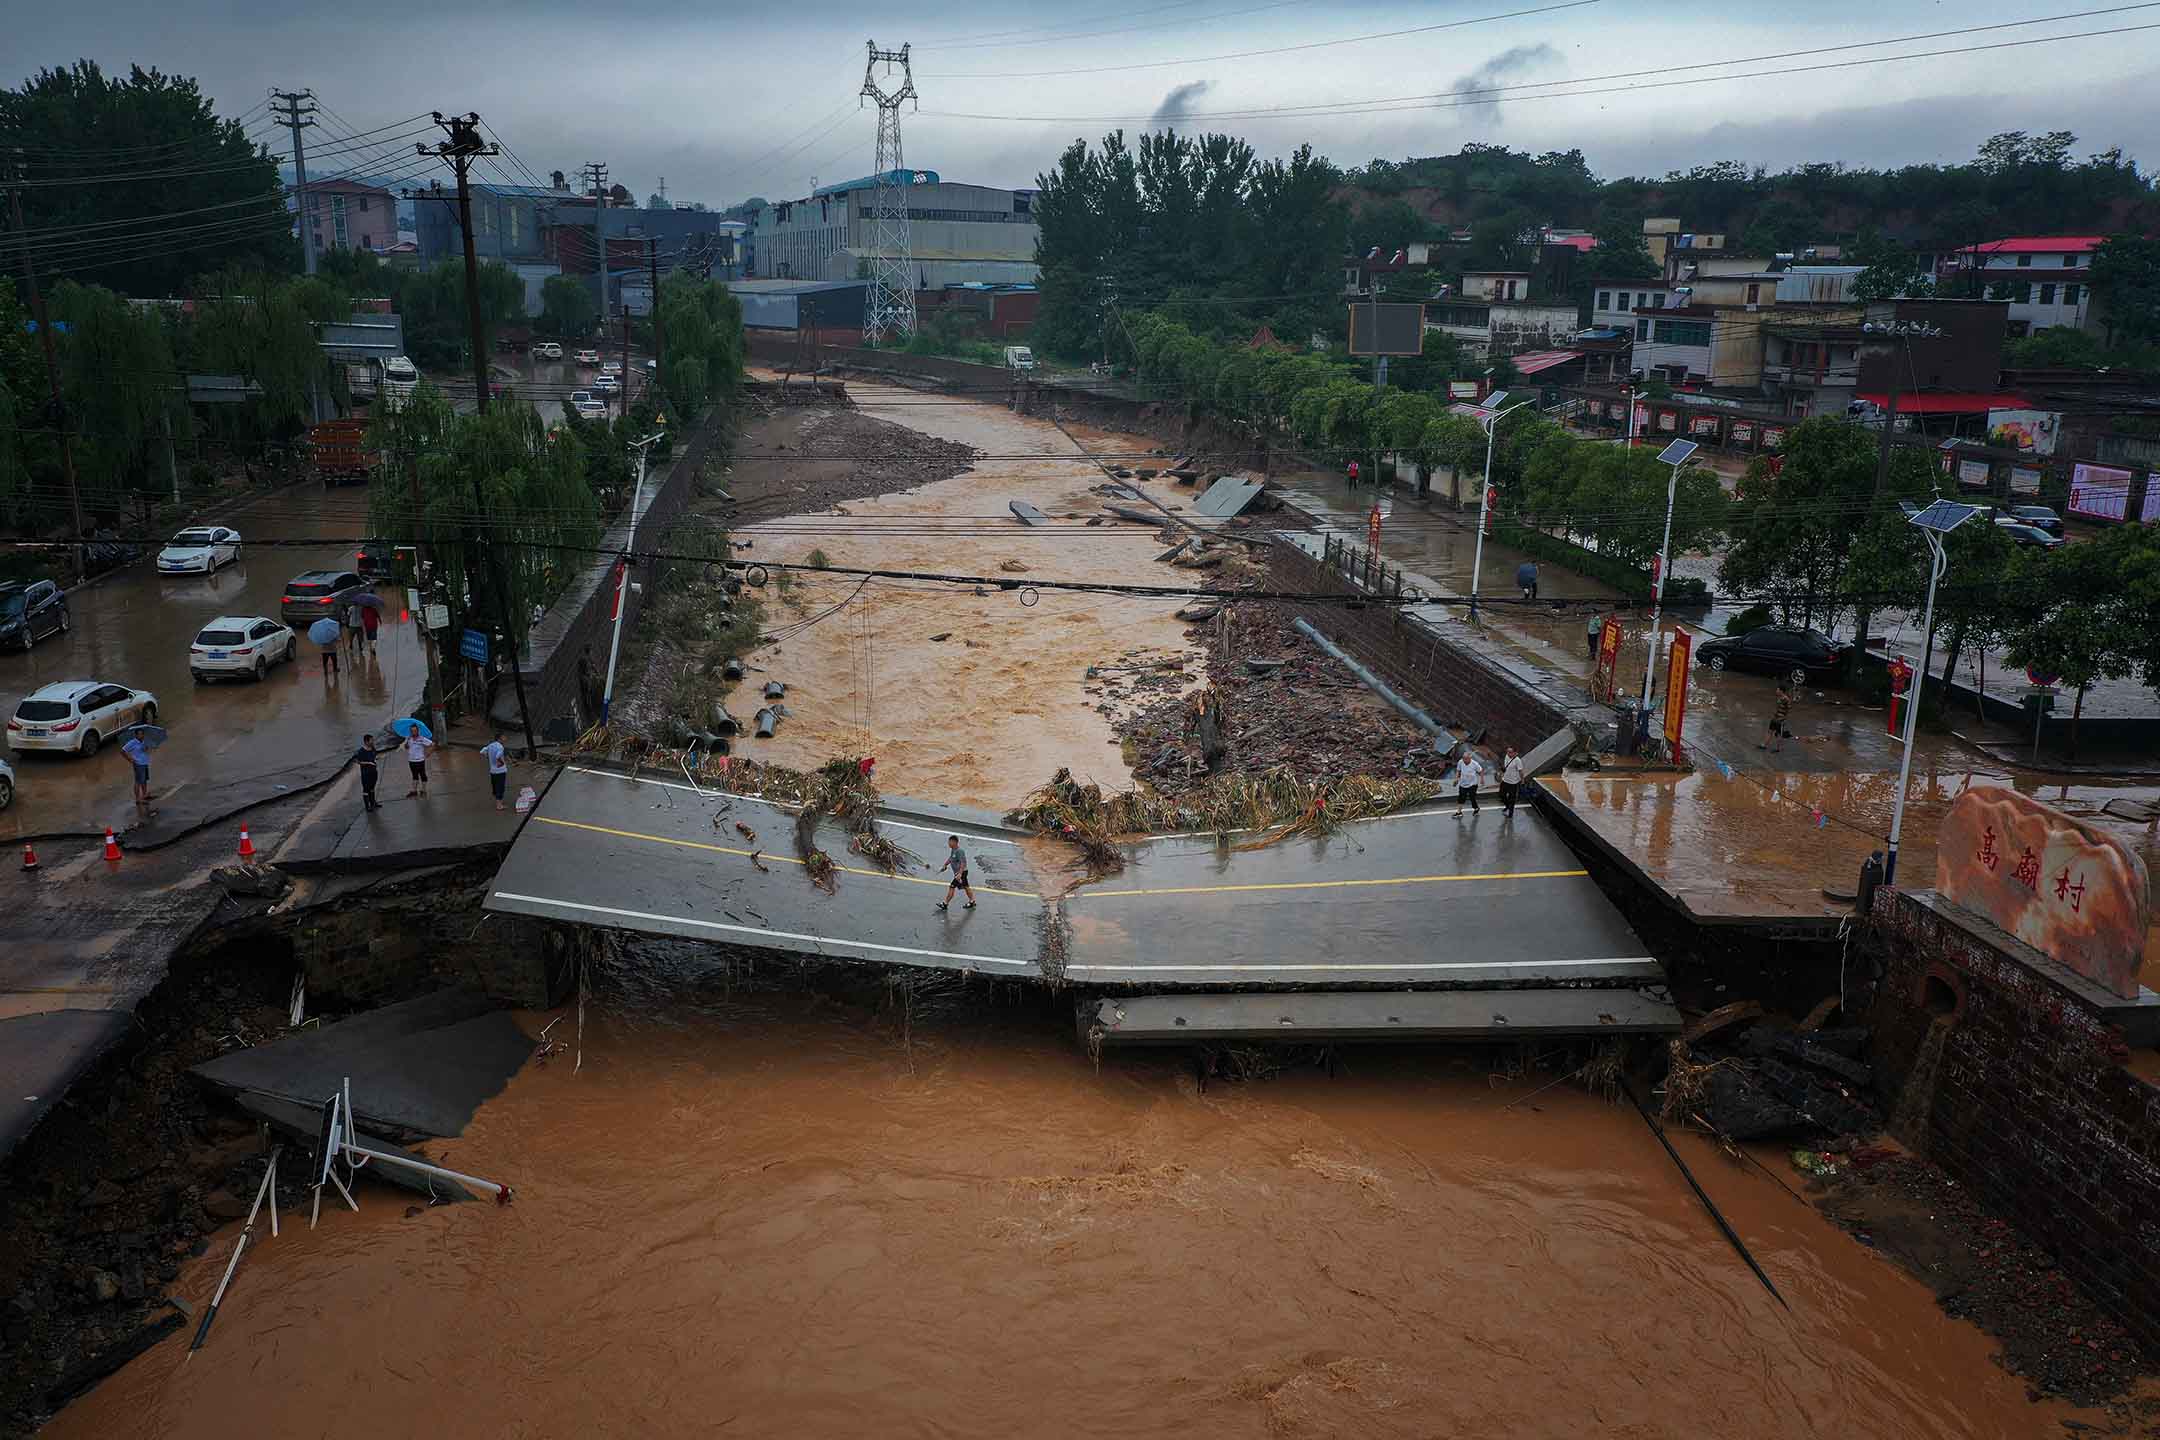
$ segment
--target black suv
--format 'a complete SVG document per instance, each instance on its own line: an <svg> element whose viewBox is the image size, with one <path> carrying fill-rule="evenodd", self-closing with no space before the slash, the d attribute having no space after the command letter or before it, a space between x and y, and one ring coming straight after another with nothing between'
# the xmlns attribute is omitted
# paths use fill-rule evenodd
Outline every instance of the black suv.
<svg viewBox="0 0 2160 1440"><path fill-rule="evenodd" d="M1695 646L1696 661L1718 671L1733 669L1782 676L1797 683L1812 678L1826 678L1835 674L1844 663L1847 647L1812 629L1771 625L1763 626L1739 636L1717 637Z"/></svg>
<svg viewBox="0 0 2160 1440"><path fill-rule="evenodd" d="M18 647L27 652L38 639L50 634L67 632L71 624L66 597L54 580L0 583L0 647Z"/></svg>

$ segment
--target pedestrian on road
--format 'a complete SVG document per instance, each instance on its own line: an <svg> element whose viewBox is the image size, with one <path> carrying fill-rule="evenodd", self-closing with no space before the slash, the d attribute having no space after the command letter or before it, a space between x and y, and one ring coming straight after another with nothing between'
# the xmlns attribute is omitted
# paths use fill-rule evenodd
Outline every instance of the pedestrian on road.
<svg viewBox="0 0 2160 1440"><path fill-rule="evenodd" d="M344 641L351 649L356 658L361 653L363 638L363 623L359 617L363 612L363 608L356 603L349 603L343 609L341 620Z"/></svg>
<svg viewBox="0 0 2160 1440"><path fill-rule="evenodd" d="M380 808L375 794L379 776L379 754L372 734L362 735L357 752L352 757L358 768L365 812L372 812Z"/></svg>
<svg viewBox="0 0 2160 1440"><path fill-rule="evenodd" d="M1357 460L1353 459L1348 462L1346 474L1348 488L1355 490L1360 486L1360 468Z"/></svg>
<svg viewBox="0 0 2160 1440"><path fill-rule="evenodd" d="M428 778L426 767L428 753L436 744L416 727L406 738L405 751L412 779L412 788L408 790L408 797L415 795L425 797Z"/></svg>
<svg viewBox="0 0 2160 1440"><path fill-rule="evenodd" d="M1468 806L1474 815L1479 812L1478 789L1484 773L1482 764L1473 752L1466 749L1458 764L1457 773L1458 799L1455 815L1459 817L1464 806Z"/></svg>
<svg viewBox="0 0 2160 1440"><path fill-rule="evenodd" d="M1758 749L1766 749L1773 753L1780 753L1786 730L1786 723L1794 697L1788 682L1782 680L1777 684L1776 699L1773 715L1768 724L1766 741L1758 745Z"/></svg>
<svg viewBox="0 0 2160 1440"><path fill-rule="evenodd" d="M1594 658L1599 652L1605 618L1602 613L1593 611L1588 618L1586 635L1588 652Z"/></svg>
<svg viewBox="0 0 2160 1440"><path fill-rule="evenodd" d="M377 641L377 634L380 622L379 615L374 607L360 607L362 633L368 654L376 653Z"/></svg>
<svg viewBox="0 0 2160 1440"><path fill-rule="evenodd" d="M1518 568L1516 578L1526 600L1534 602L1538 599L1539 569L1535 561L1524 561Z"/></svg>
<svg viewBox="0 0 2160 1440"><path fill-rule="evenodd" d="M494 732L492 742L482 747L482 754L486 757L490 782L496 810L500 812L505 810L505 796L509 766L502 731L498 729Z"/></svg>
<svg viewBox="0 0 2160 1440"><path fill-rule="evenodd" d="M146 815L153 814L149 809L150 753L140 736L131 734L122 747L123 752L132 763L134 804Z"/></svg>
<svg viewBox="0 0 2160 1440"><path fill-rule="evenodd" d="M335 678L339 672L339 658L338 649L340 636L321 646L321 656L322 672L326 679Z"/></svg>
<svg viewBox="0 0 2160 1440"><path fill-rule="evenodd" d="M1511 745L1506 748L1500 771L1499 791L1505 817L1511 819L1516 807L1523 778L1523 761L1516 748Z"/></svg>
<svg viewBox="0 0 2160 1440"><path fill-rule="evenodd" d="M968 860L957 835L950 835L948 839L949 851L947 859L939 869L952 871L952 877L943 900L935 907L939 913L946 913L956 891L965 893L967 897L966 909L976 908L976 903L969 880L969 869Z"/></svg>

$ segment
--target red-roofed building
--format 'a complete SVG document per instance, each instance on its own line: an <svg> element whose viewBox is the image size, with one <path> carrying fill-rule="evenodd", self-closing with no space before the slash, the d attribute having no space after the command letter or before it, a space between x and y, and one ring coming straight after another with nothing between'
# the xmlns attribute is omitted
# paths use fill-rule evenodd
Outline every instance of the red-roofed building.
<svg viewBox="0 0 2160 1440"><path fill-rule="evenodd" d="M1975 245L1951 256L1942 275L1942 289L1945 294L1967 294L1977 266L1980 297L2009 302L2010 337L2019 338L2039 330L2060 327L2087 330L2091 321L2090 259L2093 251L2106 241L2105 235L2011 237Z"/></svg>

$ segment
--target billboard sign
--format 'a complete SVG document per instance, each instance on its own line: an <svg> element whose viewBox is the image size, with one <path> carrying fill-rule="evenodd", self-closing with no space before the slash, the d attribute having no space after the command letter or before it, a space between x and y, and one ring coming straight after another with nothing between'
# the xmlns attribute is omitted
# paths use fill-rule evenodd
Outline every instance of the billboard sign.
<svg viewBox="0 0 2160 1440"><path fill-rule="evenodd" d="M1621 626L1616 613L1604 617L1600 631L1595 668L1591 687L1594 698L1609 702L1616 692L1618 659L1621 645Z"/></svg>
<svg viewBox="0 0 2160 1440"><path fill-rule="evenodd" d="M1666 684L1663 732L1667 742L1677 749L1680 741L1685 712L1693 634L1683 629L1674 632L1668 654L1668 674Z"/></svg>
<svg viewBox="0 0 2160 1440"><path fill-rule="evenodd" d="M2012 495L2027 496L2037 496L2040 492L2044 473L2038 468L2019 466L2012 469L2010 479L2010 491Z"/></svg>
<svg viewBox="0 0 2160 1440"><path fill-rule="evenodd" d="M1423 349L1425 308L1422 304L1382 303L1349 304L1349 353L1355 357L1420 355Z"/></svg>
<svg viewBox="0 0 2160 1440"><path fill-rule="evenodd" d="M1967 459L1958 462L1957 476L1960 487L1985 490L1991 483L1992 467L1988 461Z"/></svg>
<svg viewBox="0 0 2160 1440"><path fill-rule="evenodd" d="M2126 469L2080 462L2073 469L2067 505L2068 513L2091 519L2122 521L2126 516L2131 473Z"/></svg>

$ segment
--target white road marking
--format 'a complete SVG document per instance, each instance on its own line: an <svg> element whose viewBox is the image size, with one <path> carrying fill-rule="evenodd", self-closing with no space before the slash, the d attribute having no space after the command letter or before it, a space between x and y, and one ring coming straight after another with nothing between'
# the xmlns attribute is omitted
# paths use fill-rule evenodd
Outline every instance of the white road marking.
<svg viewBox="0 0 2160 1440"><path fill-rule="evenodd" d="M556 907L603 915L804 942L815 946L842 945L888 953L1020 968L1033 968L1033 961L884 944L846 937L822 936L706 920L688 916L674 916L498 890L491 895L493 899Z"/></svg>
<svg viewBox="0 0 2160 1440"><path fill-rule="evenodd" d="M1527 968L1570 968L1655 962L1653 956L1563 960L1505 962L1357 963L1255 964L1191 964L1171 963L1147 965L1066 964L1065 974L1083 972L1158 973L1232 973L1258 975L1282 971L1361 972L1500 970Z"/></svg>
<svg viewBox="0 0 2160 1440"><path fill-rule="evenodd" d="M799 806L786 802L721 790L707 791L694 785L642 777L623 776L614 772L576 766L564 766L569 772L694 793L706 798L721 798L759 803L778 810L791 812L799 810ZM880 825L939 835L955 833L950 829L942 829L881 818ZM970 838L982 843L994 843L1017 847L1018 842L989 834L973 833L970 829ZM966 830L975 822L954 822Z"/></svg>

